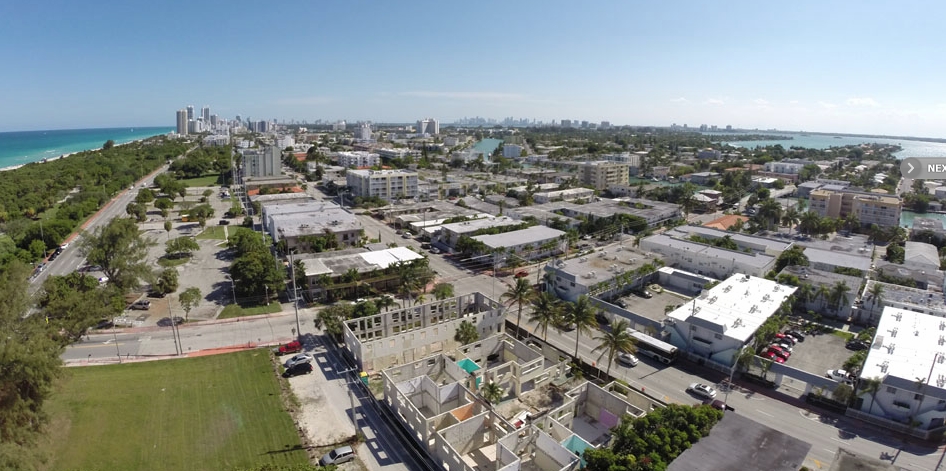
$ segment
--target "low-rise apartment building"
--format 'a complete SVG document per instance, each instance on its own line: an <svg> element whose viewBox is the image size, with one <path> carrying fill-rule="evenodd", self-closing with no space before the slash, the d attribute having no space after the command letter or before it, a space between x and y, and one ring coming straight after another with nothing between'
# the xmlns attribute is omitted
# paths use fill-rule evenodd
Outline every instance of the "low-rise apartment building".
<svg viewBox="0 0 946 471"><path fill-rule="evenodd" d="M565 201L588 200L594 197L594 190L586 188L569 188L569 189L549 191L534 192L532 196L535 204L542 204L554 201Z"/></svg>
<svg viewBox="0 0 946 471"><path fill-rule="evenodd" d="M471 237L476 235L480 235L484 232L495 230L498 232L513 230L514 226L525 225L523 221L517 220L507 216L501 216L499 217L488 217L447 224L441 226L437 237L438 241L448 247L454 248L462 236Z"/></svg>
<svg viewBox="0 0 946 471"><path fill-rule="evenodd" d="M878 324L875 337L860 374L861 384L866 379L880 380L880 387L870 392L860 387L852 406L848 411L848 415L919 437L924 438L943 432L946 419L946 356L943 345L946 337L946 322L944 318L893 307L885 307Z"/></svg>
<svg viewBox="0 0 946 471"><path fill-rule="evenodd" d="M416 197L418 193L418 174L412 171L404 170L347 170L346 175L346 181L351 191L353 196L370 197L377 197L387 201L393 201L399 199L410 199Z"/></svg>
<svg viewBox="0 0 946 471"><path fill-rule="evenodd" d="M397 288L400 277L396 270L388 270L399 264L410 264L423 260L424 256L406 247L395 247L381 250L372 251L362 248L356 248L312 254L304 254L294 258L303 265L307 286L305 293L308 299L335 299L358 296L365 292L371 291L380 292Z"/></svg>
<svg viewBox="0 0 946 471"><path fill-rule="evenodd" d="M601 191L606 190L609 186L619 184L627 184L629 181L629 164L620 162L604 161L584 162L580 167L580 180L583 185L592 187L596 190Z"/></svg>
<svg viewBox="0 0 946 471"><path fill-rule="evenodd" d="M642 239L639 246L642 250L656 254L668 266L721 280L738 273L748 274L762 278L766 273L774 268L777 256L759 252L746 252L739 250L732 250L696 242L682 238L677 238L664 234L658 234Z"/></svg>
<svg viewBox="0 0 946 471"><path fill-rule="evenodd" d="M899 226L902 206L900 197L870 193L858 192L847 190L835 191L823 188L811 191L809 198L809 209L823 217L844 218L852 214L856 216L863 228L874 224L883 227Z"/></svg>
<svg viewBox="0 0 946 471"><path fill-rule="evenodd" d="M537 225L522 229L503 233L474 236L472 239L482 243L486 248L488 253L501 253L497 256L502 259L505 254L513 254L520 258L528 260L546 257L552 254L564 252L565 237L566 233L560 230L554 229L541 225Z"/></svg>
<svg viewBox="0 0 946 471"><path fill-rule="evenodd" d="M334 237L334 245L338 247L354 246L359 245L363 232L362 224L353 214L331 203L319 202L276 204L263 206L263 215L264 227L276 243L284 241L288 250L295 250L302 254L313 250L314 238Z"/></svg>
<svg viewBox="0 0 946 471"><path fill-rule="evenodd" d="M614 244L600 249L599 251L575 258L560 260L545 265L544 270L547 290L565 301L576 301L581 295L596 296L609 298L633 288L642 286L655 276L656 266L652 265L655 256L630 247ZM651 270L641 271L642 267L651 264Z"/></svg>
<svg viewBox="0 0 946 471"><path fill-rule="evenodd" d="M350 168L373 167L381 164L381 159L379 154L365 151L354 151L350 152L338 152L337 157L339 167Z"/></svg>
<svg viewBox="0 0 946 471"><path fill-rule="evenodd" d="M751 342L758 328L770 317L778 311L784 301L795 292L796 288L762 278L741 274L734 274L691 301L670 312L664 324L669 335L669 342L692 356L708 360L728 367L734 364L740 351Z"/></svg>

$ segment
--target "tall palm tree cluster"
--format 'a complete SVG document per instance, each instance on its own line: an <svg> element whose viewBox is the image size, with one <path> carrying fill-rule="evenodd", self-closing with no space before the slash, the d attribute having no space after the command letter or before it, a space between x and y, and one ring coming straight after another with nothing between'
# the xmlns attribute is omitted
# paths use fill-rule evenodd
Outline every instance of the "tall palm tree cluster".
<svg viewBox="0 0 946 471"><path fill-rule="evenodd" d="M549 326L562 331L575 329L575 347L573 358L578 361L581 334L591 335L592 329L598 327L598 319L599 309L593 304L588 296L582 295L574 302L563 302L550 293L535 291L524 278L519 278L501 297L511 305L518 305L516 328L521 331L521 318L523 307L530 304L532 311L527 321L536 324L543 337L543 341L547 341ZM631 323L623 319L614 323L609 330L594 338L600 342L592 351L592 353L600 352L598 362L606 355L608 360L607 373L608 373L617 353L635 353L634 340L628 332Z"/></svg>

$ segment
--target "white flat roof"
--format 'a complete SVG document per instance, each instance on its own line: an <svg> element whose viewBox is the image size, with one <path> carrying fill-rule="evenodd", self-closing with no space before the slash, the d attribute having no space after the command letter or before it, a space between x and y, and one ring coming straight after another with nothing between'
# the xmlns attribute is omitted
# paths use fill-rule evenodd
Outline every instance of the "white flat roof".
<svg viewBox="0 0 946 471"><path fill-rule="evenodd" d="M333 274L340 275L349 268L356 268L359 272L363 272L384 269L399 262L407 262L423 258L423 255L405 247L396 247L383 250L340 255L332 257L324 257L310 258L300 257L305 268L306 276L315 276L323 274ZM332 267L338 268L333 271Z"/></svg>
<svg viewBox="0 0 946 471"><path fill-rule="evenodd" d="M672 319L708 328L727 337L743 342L747 341L766 320L779 309L783 301L795 292L796 288L762 278L736 273L692 301L684 304L669 314Z"/></svg>
<svg viewBox="0 0 946 471"><path fill-rule="evenodd" d="M924 389L925 393L941 398L946 397L946 361L941 361L946 353L946 346L940 344L946 336L946 319L940 317L888 306L884 309L877 327L875 338L870 348L861 373L862 378L881 378L883 383L904 389L915 390L917 381L921 381L931 386Z"/></svg>
<svg viewBox="0 0 946 471"><path fill-rule="evenodd" d="M483 229L521 224L524 222L505 216L499 217L492 217L442 225L444 230L459 234L463 234Z"/></svg>
<svg viewBox="0 0 946 471"><path fill-rule="evenodd" d="M565 234L565 232L542 225L537 225L524 229L498 234L476 236L472 239L482 242L491 249L530 244L540 243L555 239Z"/></svg>

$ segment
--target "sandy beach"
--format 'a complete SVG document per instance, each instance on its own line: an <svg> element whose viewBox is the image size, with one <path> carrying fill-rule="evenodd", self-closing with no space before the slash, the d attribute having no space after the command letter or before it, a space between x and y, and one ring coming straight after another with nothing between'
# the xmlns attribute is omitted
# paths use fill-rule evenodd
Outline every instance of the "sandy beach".
<svg viewBox="0 0 946 471"><path fill-rule="evenodd" d="M14 170L22 167L31 163L41 164L65 158L77 154L84 152L95 151L103 150L100 148L98 149L90 149L85 151L81 151L66 153L59 156L25 164L22 164L0 168L0 172ZM130 144L135 143L142 142L144 139L139 139L119 144L115 144L116 147Z"/></svg>

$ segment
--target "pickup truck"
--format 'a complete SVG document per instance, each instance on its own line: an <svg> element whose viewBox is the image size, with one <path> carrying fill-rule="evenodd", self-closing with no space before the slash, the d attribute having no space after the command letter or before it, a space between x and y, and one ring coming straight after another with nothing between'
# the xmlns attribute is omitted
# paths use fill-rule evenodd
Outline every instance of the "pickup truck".
<svg viewBox="0 0 946 471"><path fill-rule="evenodd" d="M282 355L301 352L303 347L299 341L293 341L286 344L281 345L273 349L273 352L278 355Z"/></svg>

